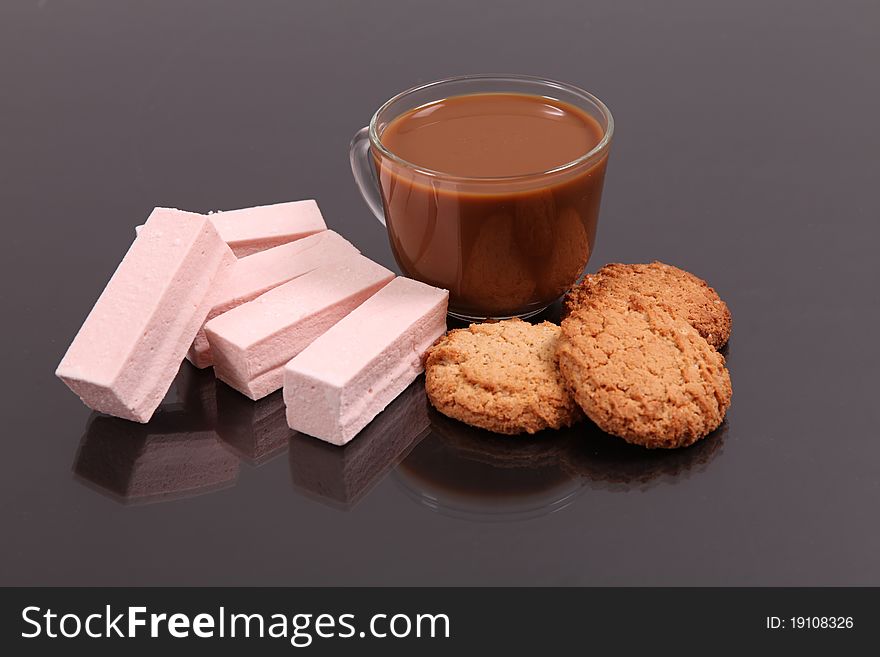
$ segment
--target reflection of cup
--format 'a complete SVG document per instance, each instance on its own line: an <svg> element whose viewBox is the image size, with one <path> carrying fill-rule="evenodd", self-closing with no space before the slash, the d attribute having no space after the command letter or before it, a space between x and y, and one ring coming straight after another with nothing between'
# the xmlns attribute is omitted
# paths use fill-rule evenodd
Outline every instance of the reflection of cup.
<svg viewBox="0 0 880 657"><path fill-rule="evenodd" d="M428 430L427 402L423 379L419 377L381 413L359 433L358 437L342 448L302 434L295 434L290 443L290 470L294 487L322 502L343 510L353 508L419 440Z"/></svg>
<svg viewBox="0 0 880 657"><path fill-rule="evenodd" d="M213 429L207 427L203 419L185 410L178 404L163 404L155 412L149 423L139 424L95 413L91 415L74 463L74 472L80 479L126 504L156 502L189 497L232 486L237 479L240 460L222 445Z"/></svg>
<svg viewBox="0 0 880 657"><path fill-rule="evenodd" d="M534 315L552 303L579 278L593 248L607 159L613 132L613 120L607 107L591 94L571 85L525 76L494 76L476 75L438 81L405 91L385 103L353 140L350 155L354 177L369 207L386 227L396 261L405 275L450 291L449 314L460 319ZM472 152L495 154L502 171L504 159L498 144L529 144L518 153L553 148L553 144L578 143L578 148L559 164L525 173L490 175L457 173L405 159L391 137L415 133L395 128L418 114L426 125L446 124L449 137L432 145L431 152L444 151L444 157L468 160ZM473 98L520 99L518 108L485 114L485 131L470 123L473 134L463 132L461 117L443 114L454 103ZM551 120L579 117L574 139L547 139L540 133L541 119ZM526 98L536 99L545 108L526 121L515 122ZM493 130L502 134L490 143L484 135Z"/></svg>
<svg viewBox="0 0 880 657"><path fill-rule="evenodd" d="M278 391L257 401L252 401L224 384L216 382L216 394L218 414L217 433L224 442L241 457L253 465L261 465L282 452L287 447L289 438L295 434L289 427L287 423L282 391Z"/></svg>
<svg viewBox="0 0 880 657"><path fill-rule="evenodd" d="M420 503L438 512L460 518L487 522L521 520L548 514L569 505L581 489L580 477L561 466L561 454L568 444L565 432L548 431L529 437L503 437L457 422L430 410L431 434L416 446L395 472L395 477L409 494Z"/></svg>

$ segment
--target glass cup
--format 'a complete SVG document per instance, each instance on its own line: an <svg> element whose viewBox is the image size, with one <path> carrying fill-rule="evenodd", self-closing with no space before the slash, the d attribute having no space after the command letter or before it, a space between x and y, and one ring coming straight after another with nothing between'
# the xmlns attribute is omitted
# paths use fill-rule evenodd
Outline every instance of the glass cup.
<svg viewBox="0 0 880 657"><path fill-rule="evenodd" d="M363 197L379 221L386 226L393 254L404 275L450 291L449 315L468 321L533 316L548 307L580 278L594 245L605 170L613 132L613 119L606 105L588 92L560 82L525 76L473 75L432 82L397 94L377 110L367 127L360 130L351 142L350 157L354 177ZM382 134L391 121L412 109L453 96L490 93L514 93L548 97L577 107L597 121L603 133L597 145L574 160L547 171L525 175L498 177L463 177L428 169L406 161L382 145Z"/></svg>

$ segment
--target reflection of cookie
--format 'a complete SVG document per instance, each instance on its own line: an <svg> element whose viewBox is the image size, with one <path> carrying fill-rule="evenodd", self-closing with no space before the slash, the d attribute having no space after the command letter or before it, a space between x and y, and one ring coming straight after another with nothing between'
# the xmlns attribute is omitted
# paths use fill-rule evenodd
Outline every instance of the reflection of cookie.
<svg viewBox="0 0 880 657"><path fill-rule="evenodd" d="M554 224L554 233L556 237L552 254L543 262L544 272L541 278L538 291L542 298L557 299L580 277L589 259L591 248L587 228L579 213L573 209L569 208L560 212Z"/></svg>
<svg viewBox="0 0 880 657"><path fill-rule="evenodd" d="M559 327L548 322L534 325L514 319L491 324L472 324L469 328L452 330L428 351L426 363L426 390L432 404L445 415L494 432L507 434L534 433L543 429L569 426L581 416L577 405L566 390L556 365L556 348L560 333Z"/></svg>
<svg viewBox="0 0 880 657"><path fill-rule="evenodd" d="M602 430L643 446L671 448L689 445L711 432L722 422L731 398L731 383L721 355L703 339L693 327L640 297L636 296L627 301L617 298L608 299L606 304L591 303L576 310L562 322L563 337L559 342L559 367L578 404Z"/></svg>
<svg viewBox="0 0 880 657"><path fill-rule="evenodd" d="M579 439L568 441L568 449L561 451L561 463L563 468L572 473L583 477L590 488L627 490L636 488L644 490L663 481L678 482L702 471L722 452L728 422L723 422L720 427L703 439L686 448L674 450L647 450L617 439L605 433L590 423L584 423Z"/></svg>
<svg viewBox="0 0 880 657"><path fill-rule="evenodd" d="M515 225L509 216L499 214L488 217L481 222L479 231L470 248L465 254L463 276L460 288L463 303L473 305L492 315L513 314L533 300L536 284L513 230Z"/></svg>
<svg viewBox="0 0 880 657"><path fill-rule="evenodd" d="M589 303L601 303L607 297L628 298L634 294L647 298L674 316L687 320L713 347L720 348L728 341L731 329L731 315L727 306L707 283L690 273L675 267L658 262L647 264L624 264L614 263L604 266L595 274L589 275L566 295L565 306L569 313Z"/></svg>
<svg viewBox="0 0 880 657"><path fill-rule="evenodd" d="M538 470L558 466L568 442L566 432L552 432L531 439L511 440L505 436L500 436L475 427L468 426L432 411L431 416L431 432L456 453L457 460L474 461L500 469ZM449 476L449 472L442 472L442 476Z"/></svg>
<svg viewBox="0 0 880 657"><path fill-rule="evenodd" d="M554 195L550 190L543 190L531 195L519 197L513 202L513 229L515 242L530 255L530 260L544 261L550 258L557 239L556 222L557 211Z"/></svg>

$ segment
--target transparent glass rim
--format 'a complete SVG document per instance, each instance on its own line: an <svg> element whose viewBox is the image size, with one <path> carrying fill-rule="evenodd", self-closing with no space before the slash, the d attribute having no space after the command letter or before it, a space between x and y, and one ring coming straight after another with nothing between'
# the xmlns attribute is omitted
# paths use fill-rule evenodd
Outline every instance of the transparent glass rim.
<svg viewBox="0 0 880 657"><path fill-rule="evenodd" d="M434 81L405 90L386 101L372 116L369 126L369 135L372 146L385 157L404 167L426 176L455 181L486 182L507 182L532 180L539 177L563 173L600 158L608 150L614 131L614 122L610 111L606 105L594 95L576 86L554 80L533 76L510 74L501 75L493 74L476 74L450 77ZM575 159L545 171L511 176L487 177L459 176L445 172L431 169L417 165L402 158L385 147L378 133L379 117L394 104L413 94L452 83L483 80L489 82L525 82L543 86L549 90L556 89L578 96L596 106L605 119L606 125L602 138L591 150Z"/></svg>

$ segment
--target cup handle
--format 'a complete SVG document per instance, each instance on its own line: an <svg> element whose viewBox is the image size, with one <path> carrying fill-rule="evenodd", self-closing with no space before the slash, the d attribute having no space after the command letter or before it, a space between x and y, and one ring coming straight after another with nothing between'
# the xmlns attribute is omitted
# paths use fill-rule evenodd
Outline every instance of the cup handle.
<svg viewBox="0 0 880 657"><path fill-rule="evenodd" d="M385 226L386 222L381 198L379 192L379 183L372 162L370 150L369 127L364 127L355 134L350 145L350 162L353 175L360 192L369 207L380 223Z"/></svg>

